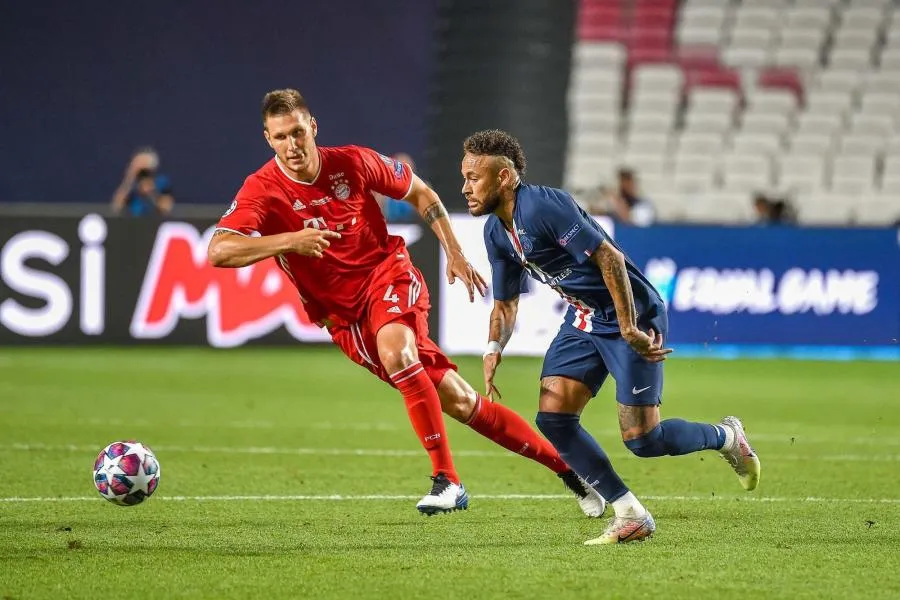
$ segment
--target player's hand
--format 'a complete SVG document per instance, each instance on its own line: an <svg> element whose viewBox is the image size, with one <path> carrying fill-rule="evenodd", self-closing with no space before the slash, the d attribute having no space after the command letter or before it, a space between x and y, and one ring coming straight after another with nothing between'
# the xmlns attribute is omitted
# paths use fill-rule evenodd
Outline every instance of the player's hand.
<svg viewBox="0 0 900 600"><path fill-rule="evenodd" d="M447 275L448 281L452 285L458 277L465 285L468 291L470 302L474 302L474 293L476 289L483 298L487 290L487 285L483 276L475 270L461 252L453 252L448 255Z"/></svg>
<svg viewBox="0 0 900 600"><path fill-rule="evenodd" d="M290 251L299 255L320 258L324 256L324 251L329 247L331 243L328 239L337 239L341 238L341 234L331 230L320 230L312 228L308 228L293 233L290 242Z"/></svg>
<svg viewBox="0 0 900 600"><path fill-rule="evenodd" d="M663 337L661 333L656 333L652 328L646 334L636 327L628 332L623 332L623 337L634 350L650 362L663 362L672 351L672 348L663 348Z"/></svg>
<svg viewBox="0 0 900 600"><path fill-rule="evenodd" d="M494 377L497 369L503 357L500 352L485 354L483 360L483 367L485 387L485 395L493 401L502 398L501 393L494 383ZM496 394L496 399L493 395Z"/></svg>

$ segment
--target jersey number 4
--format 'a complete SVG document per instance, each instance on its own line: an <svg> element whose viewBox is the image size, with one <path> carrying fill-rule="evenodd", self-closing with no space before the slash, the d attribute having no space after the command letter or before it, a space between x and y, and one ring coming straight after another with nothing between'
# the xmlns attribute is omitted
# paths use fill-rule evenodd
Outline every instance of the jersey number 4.
<svg viewBox="0 0 900 600"><path fill-rule="evenodd" d="M389 285L382 300L394 303L399 303L399 298L397 294L393 293L394 289L394 285Z"/></svg>

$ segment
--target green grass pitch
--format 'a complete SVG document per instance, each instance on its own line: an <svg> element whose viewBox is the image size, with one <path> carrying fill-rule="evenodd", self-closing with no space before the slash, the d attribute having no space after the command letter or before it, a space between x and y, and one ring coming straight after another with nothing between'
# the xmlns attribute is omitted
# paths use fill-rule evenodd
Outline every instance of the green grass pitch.
<svg viewBox="0 0 900 600"><path fill-rule="evenodd" d="M472 496L470 510L428 519L415 512L414 501L428 490L429 462L415 441L398 394L330 349L249 349L230 351L175 349L40 349L0 349L0 599L125 597L146 598L742 598L900 598L900 369L896 363L810 363L786 361L722 362L674 358L667 363L664 415L709 421L731 413L743 418L764 466L759 489L750 495L742 491L732 471L712 451L679 458L639 459L628 454L618 438L611 384L587 408L584 422L608 451L621 474L654 514L659 530L649 542L612 547L584 547L581 542L600 533L606 520L587 520L550 471L496 447L459 423L447 422L459 470ZM154 448L163 468L159 491L141 507L121 508L100 500L91 483L92 460L107 442L135 437ZM508 358L503 363L498 381L506 403L532 421L536 410L539 360ZM480 360L463 358L460 371L473 382L480 381Z"/></svg>

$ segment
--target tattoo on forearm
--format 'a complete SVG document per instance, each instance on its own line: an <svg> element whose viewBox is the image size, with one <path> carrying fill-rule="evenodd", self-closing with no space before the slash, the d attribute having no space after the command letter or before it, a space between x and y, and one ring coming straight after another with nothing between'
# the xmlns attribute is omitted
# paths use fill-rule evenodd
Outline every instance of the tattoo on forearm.
<svg viewBox="0 0 900 600"><path fill-rule="evenodd" d="M216 237L222 235L228 234L232 232L222 229L218 229L216 230L215 230L212 236L212 237Z"/></svg>
<svg viewBox="0 0 900 600"><path fill-rule="evenodd" d="M512 334L512 327L508 327L505 323L505 318L498 316L492 316L490 320L489 333L489 339L498 341L504 348Z"/></svg>
<svg viewBox="0 0 900 600"><path fill-rule="evenodd" d="M627 324L636 325L636 313L631 286L624 261L620 254L612 247L604 243L598 250L598 262L603 278L612 297L620 327Z"/></svg>
<svg viewBox="0 0 900 600"><path fill-rule="evenodd" d="M447 216L447 212L442 203L440 201L433 203L424 209L421 214L426 224L430 225L439 219Z"/></svg>

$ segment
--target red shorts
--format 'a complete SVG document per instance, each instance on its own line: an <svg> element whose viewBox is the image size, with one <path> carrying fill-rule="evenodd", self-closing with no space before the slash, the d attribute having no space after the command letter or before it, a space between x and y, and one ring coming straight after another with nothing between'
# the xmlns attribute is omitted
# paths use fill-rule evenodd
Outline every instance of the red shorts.
<svg viewBox="0 0 900 600"><path fill-rule="evenodd" d="M388 384L394 385L379 359L376 343L376 334L386 324L399 320L411 328L416 337L419 358L431 380L438 385L448 370L457 370L456 366L429 337L427 318L430 307L429 294L421 273L412 263L405 253L398 253L378 266L373 274L369 288L361 293L365 295L363 313L359 322L348 326L336 324L328 329L334 342L353 362L365 367Z"/></svg>

